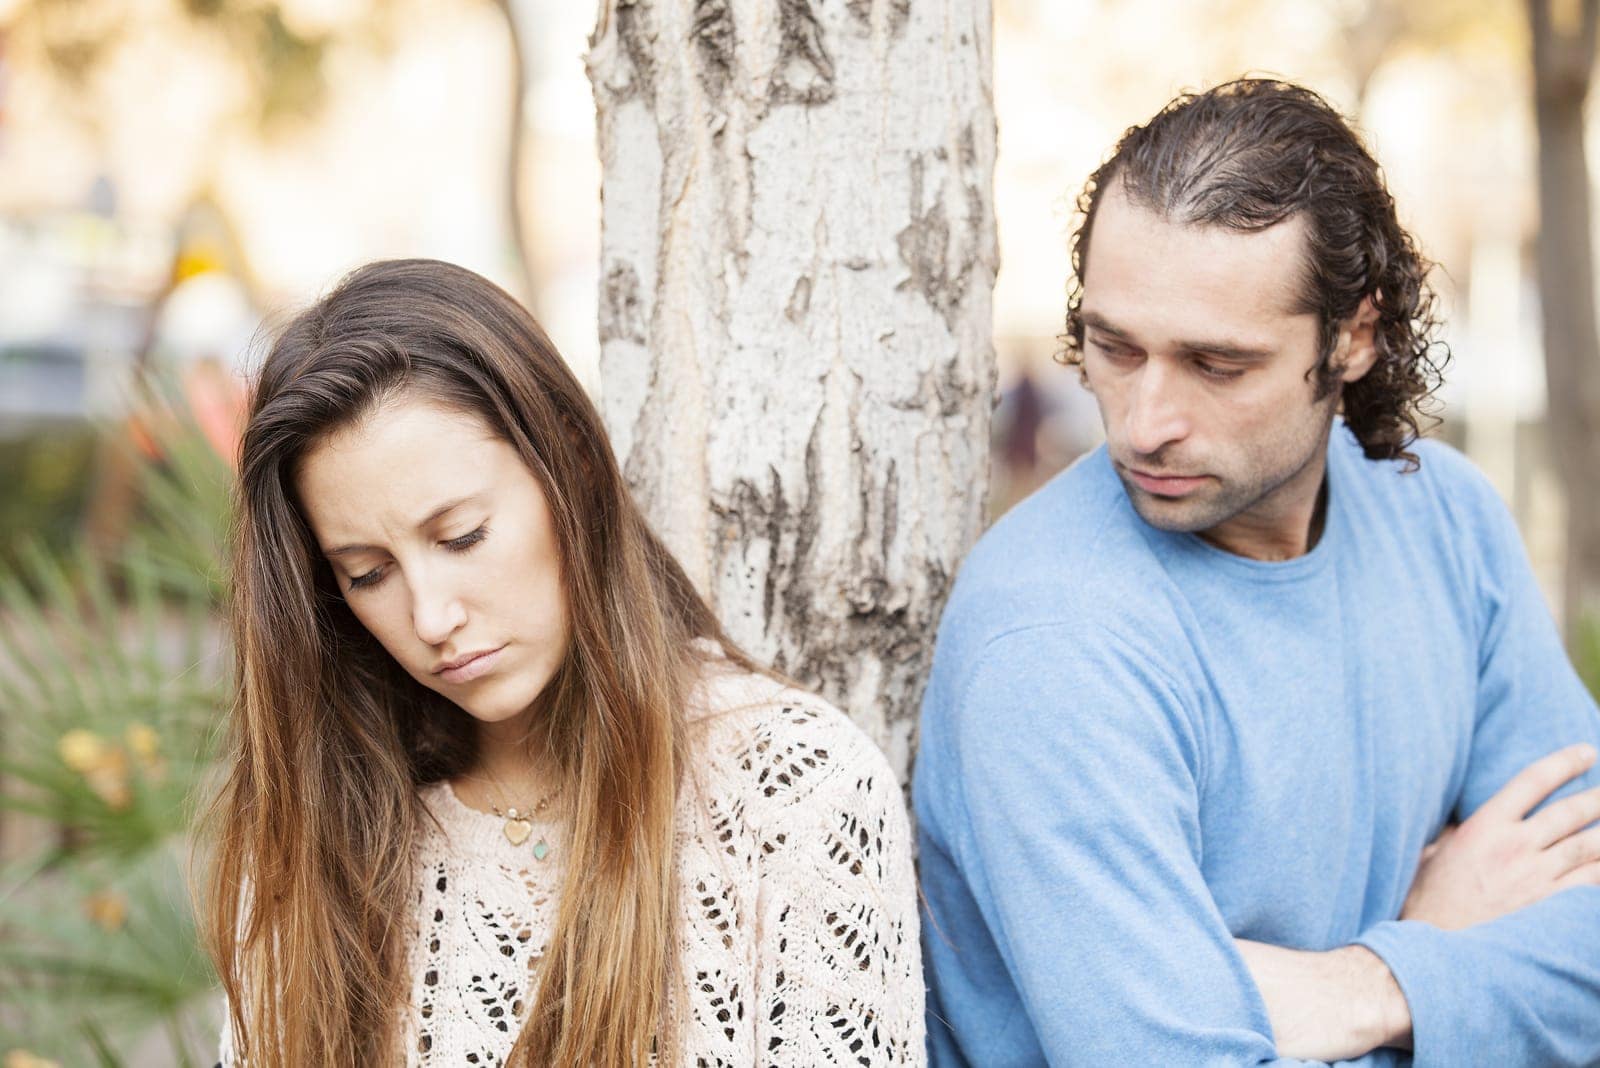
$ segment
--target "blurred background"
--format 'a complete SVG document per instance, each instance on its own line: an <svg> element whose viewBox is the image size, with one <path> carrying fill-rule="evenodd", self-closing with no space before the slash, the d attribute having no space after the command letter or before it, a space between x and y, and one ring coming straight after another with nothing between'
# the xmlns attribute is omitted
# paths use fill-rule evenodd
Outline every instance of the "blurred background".
<svg viewBox="0 0 1600 1068"><path fill-rule="evenodd" d="M595 5L581 0L0 0L0 1058L4 1068L81 1064L212 1064L217 1021L211 974L196 950L184 886L191 802L204 778L231 665L217 626L228 469L247 372L272 324L361 262L394 255L443 257L485 273L527 301L586 384L596 391L599 171L584 54ZM995 192L1002 258L994 304L1002 396L995 427L992 509L997 514L1100 439L1093 402L1053 359L1063 315L1070 229L1078 187L1127 126L1145 120L1177 92L1248 73L1272 73L1311 85L1356 119L1385 168L1404 221L1435 261L1452 359L1436 433L1469 452L1511 504L1553 609L1562 611L1565 512L1574 496L1551 465L1534 243L1539 217L1531 30L1521 0L995 0L995 95L1001 142ZM1592 680L1600 675L1600 651L1577 629L1573 654ZM1557 18L1576 19L1579 4L1557 2Z"/></svg>

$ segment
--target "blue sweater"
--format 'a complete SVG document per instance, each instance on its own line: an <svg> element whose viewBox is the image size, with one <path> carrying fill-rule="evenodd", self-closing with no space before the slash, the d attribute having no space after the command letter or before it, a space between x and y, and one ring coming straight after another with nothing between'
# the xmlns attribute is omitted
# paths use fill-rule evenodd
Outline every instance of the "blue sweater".
<svg viewBox="0 0 1600 1068"><path fill-rule="evenodd" d="M1137 518L1102 449L1087 457L999 521L966 561L944 616L923 715L913 797L919 826L931 1061L935 1068L1031 1065L1299 1065L1277 1056L1264 1004L1233 942L1235 936L1310 951L1363 943L1389 964L1411 1007L1417 1067L1600 1065L1600 888L1576 888L1493 922L1453 933L1397 918L1424 848L1448 821L1465 818L1526 764L1572 742L1600 743L1600 713L1571 668L1507 511L1479 473L1447 446L1419 442L1420 472L1368 460L1338 424L1329 451L1326 531L1306 556L1272 564L1229 555L1193 536L1160 532ZM1413 1064L1412 1055L1382 1049L1359 1064ZM1560 793L1600 782L1595 769Z"/></svg>

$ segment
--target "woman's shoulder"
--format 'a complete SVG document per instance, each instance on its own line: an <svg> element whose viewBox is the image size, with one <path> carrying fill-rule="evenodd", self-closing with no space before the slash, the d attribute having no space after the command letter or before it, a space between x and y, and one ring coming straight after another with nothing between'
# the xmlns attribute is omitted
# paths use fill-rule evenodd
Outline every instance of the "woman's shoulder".
<svg viewBox="0 0 1600 1068"><path fill-rule="evenodd" d="M708 661L690 703L689 720L694 769L701 778L715 781L718 794L736 793L761 808L792 806L818 795L891 791L898 797L897 781L878 745L842 711L819 696L780 679L750 671L726 660Z"/></svg>

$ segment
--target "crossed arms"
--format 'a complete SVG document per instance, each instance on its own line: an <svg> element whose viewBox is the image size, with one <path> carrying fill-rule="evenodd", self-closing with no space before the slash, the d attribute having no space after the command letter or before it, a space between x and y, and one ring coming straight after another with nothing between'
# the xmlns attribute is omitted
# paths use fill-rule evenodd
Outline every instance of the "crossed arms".
<svg viewBox="0 0 1600 1068"><path fill-rule="evenodd" d="M1425 852L1399 918L1457 931L1501 918L1570 888L1600 885L1600 827L1589 826L1600 819L1600 786L1573 794L1539 808L1558 790L1590 769L1596 760L1594 747L1584 744L1564 748L1531 764L1459 826L1449 827ZM1320 953L1293 950L1241 939L1235 941L1265 1002L1280 1054L1328 1062L1358 1058L1379 1047L1412 1048L1412 1022L1403 992L1385 962L1365 946L1354 945Z"/></svg>
<svg viewBox="0 0 1600 1068"><path fill-rule="evenodd" d="M1600 749L1600 712L1571 667L1509 515L1485 482L1460 466L1433 499L1441 529L1472 536L1414 543L1396 534L1360 558L1345 587L1282 584L1246 602L1231 600L1191 625L1162 590L1179 558L1151 567L1141 541L1104 538L1113 580L1078 571L1053 576L1072 599L1009 583L1013 565L986 557L947 613L925 704L916 789L928 914L924 944L931 978L929 1032L936 1063L1293 1065L1349 1058L1366 1065L1600 1065L1600 988L1599 769L1578 744ZM1018 545L1054 533L1035 515L1012 526ZM1201 598L1224 586L1195 576L1205 559L1183 573Z"/></svg>
<svg viewBox="0 0 1600 1068"><path fill-rule="evenodd" d="M959 694L929 693L964 710L956 724L925 733L919 815L939 837L924 837L924 881L931 912L925 945L935 970L935 1002L969 1063L1293 1065L1351 1058L1374 1065L1395 1063L1410 1031L1417 1066L1589 1064L1600 1058L1600 901L1591 822L1600 778L1573 750L1528 765L1567 742L1600 740L1600 717L1561 656L1566 675L1545 673L1506 688L1548 714L1519 716L1490 671L1464 772L1448 785L1456 828L1446 831L1388 894L1370 878L1327 869L1296 881L1312 863L1275 835L1283 828L1336 816L1312 809L1260 834L1258 871L1284 871L1282 893L1293 899L1318 882L1330 885L1331 910L1373 916L1370 925L1348 921L1326 954L1274 947L1269 925L1253 944L1237 941L1207 877L1220 862L1202 830L1200 798L1206 787L1202 730L1172 711L1171 681L1156 676L1149 657L1066 625L1016 632L989 645ZM941 946L943 926L966 938L978 922L993 944ZM1013 1061L992 1053L1024 1020L1031 1033L1016 1042ZM1014 986L1015 1005L987 996L1005 982ZM1069 719L1066 728L1040 730L1052 715ZM1364 909L1370 896L1396 904Z"/></svg>

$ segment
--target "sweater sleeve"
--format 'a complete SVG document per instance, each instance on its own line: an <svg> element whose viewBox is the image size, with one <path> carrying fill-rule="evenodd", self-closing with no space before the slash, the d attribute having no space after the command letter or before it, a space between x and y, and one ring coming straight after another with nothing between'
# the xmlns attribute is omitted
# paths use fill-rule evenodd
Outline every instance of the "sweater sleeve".
<svg viewBox="0 0 1600 1068"><path fill-rule="evenodd" d="M1099 628L1051 624L1011 632L991 640L960 674L936 671L925 704L916 796L922 849L934 1062L943 1065L1101 1064L1290 1065L1306 1063L1277 1057L1266 1008L1202 875L1199 810L1205 746L1172 683L1145 657Z"/></svg>
<svg viewBox="0 0 1600 1068"><path fill-rule="evenodd" d="M1358 940L1386 961L1405 993L1412 1014L1416 1068L1470 1064L1537 1066L1600 1064L1600 888L1578 886L1485 925L1447 932L1419 922L1397 921L1377 925ZM1490 533L1475 578L1482 615L1476 717L1467 768L1454 816L1464 820L1527 764L1564 746L1585 741L1600 748L1600 712L1574 672L1532 573L1511 516L1486 487L1479 488L1477 510L1468 521ZM1557 798L1600 783L1600 768L1593 768L1555 794Z"/></svg>
<svg viewBox="0 0 1600 1068"><path fill-rule="evenodd" d="M777 1068L813 1068L818 1065L920 1066L925 1063L922 978L909 824L899 783L877 747L837 711L799 710L762 751L764 787L757 945L755 1047L760 1064Z"/></svg>

